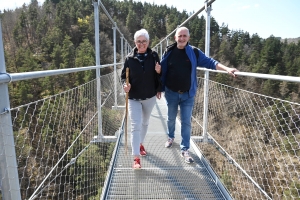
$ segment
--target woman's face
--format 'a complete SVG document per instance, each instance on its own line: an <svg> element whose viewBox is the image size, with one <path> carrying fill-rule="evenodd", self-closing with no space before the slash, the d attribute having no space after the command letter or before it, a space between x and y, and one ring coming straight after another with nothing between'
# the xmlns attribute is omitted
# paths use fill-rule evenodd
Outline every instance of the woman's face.
<svg viewBox="0 0 300 200"><path fill-rule="evenodd" d="M135 40L135 44L138 50L138 53L145 53L149 44L149 42L146 38L145 36L140 36Z"/></svg>

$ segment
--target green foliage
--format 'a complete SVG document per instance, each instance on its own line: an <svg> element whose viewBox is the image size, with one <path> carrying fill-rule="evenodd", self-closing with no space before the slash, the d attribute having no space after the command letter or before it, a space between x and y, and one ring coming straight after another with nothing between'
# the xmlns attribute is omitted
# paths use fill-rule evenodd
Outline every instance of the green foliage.
<svg viewBox="0 0 300 200"><path fill-rule="evenodd" d="M15 21L13 27L7 35L12 35L14 48L7 49L6 60L15 60L15 62L10 61L12 72L19 72L21 57L25 58L25 52L30 51L32 55L40 56L35 59L34 70L40 67L44 69L52 68L56 69L94 65L95 61L94 50L94 23L93 6L86 1L71 0L61 1L48 1L40 8L35 0L26 9L22 9ZM243 71L259 73L295 76L300 76L300 42L294 43L281 42L278 38L273 36L263 39L257 34L250 36L248 32L230 30L227 24L219 25L212 16L211 20L210 55L230 67L235 67ZM179 12L176 8L132 1L103 0L102 3L108 8L109 13L116 21L125 38L133 45L133 35L139 28L145 28L150 32L151 46L155 45L191 15L186 12ZM283 86L273 81L255 79L251 84L253 92L263 93L279 97L287 98L294 93L298 93L299 86L293 82ZM100 11L100 44L101 64L108 64L113 62L113 37L110 20ZM206 23L205 16L196 16L185 25L190 29L191 38L189 43L205 51L205 29ZM74 76L65 81L69 88L74 84L80 84L95 77L94 71L78 74L78 80L74 83ZM101 74L110 73L111 68L101 69ZM3 13L4 24L8 22L8 13ZM226 77L216 76L222 83L226 82ZM117 57L120 53L120 45L117 41ZM246 85L241 85L236 82L241 87L250 88ZM172 35L169 42L174 42Z"/></svg>
<svg viewBox="0 0 300 200"><path fill-rule="evenodd" d="M192 19L193 20L189 23L190 29L190 35L191 35L190 39L190 43L202 49L204 49L200 46L199 46L201 38L205 38L205 28L206 22L204 16L202 15L200 19L196 18Z"/></svg>
<svg viewBox="0 0 300 200"><path fill-rule="evenodd" d="M220 47L217 55L219 59L223 62L227 60L227 61L231 60L232 55L231 50L230 41L229 43L228 39L223 39L220 45Z"/></svg>
<svg viewBox="0 0 300 200"><path fill-rule="evenodd" d="M84 39L83 41L77 49L76 52L76 56L75 63L76 67L91 66L95 65L95 55L94 50L88 39ZM92 76L95 74L90 71L85 71L87 72L81 72L75 74L76 78L75 78L77 86L78 85L82 84L92 79Z"/></svg>
<svg viewBox="0 0 300 200"><path fill-rule="evenodd" d="M283 193L284 194L283 199L288 200L300 200L299 194L300 188L300 184L299 180L293 180L295 181L291 182L290 186L288 188L290 189L285 189Z"/></svg>
<svg viewBox="0 0 300 200"><path fill-rule="evenodd" d="M297 158L300 154L300 151L298 146L298 142L300 138L300 135L298 134L294 134L290 133L292 134L287 135L282 142L281 149L282 152L285 152L289 154L293 157L293 156L297 156Z"/></svg>
<svg viewBox="0 0 300 200"><path fill-rule="evenodd" d="M270 96L274 96L274 92L275 94L278 90L279 85L277 84L280 84L276 81L272 80L266 80L263 85L263 93Z"/></svg>
<svg viewBox="0 0 300 200"><path fill-rule="evenodd" d="M57 44L58 45L55 45L51 54L52 62L52 69L60 69L60 66L62 62L62 50L61 46Z"/></svg>
<svg viewBox="0 0 300 200"><path fill-rule="evenodd" d="M134 11L130 9L129 13L128 13L126 21L126 25L130 30L134 30L135 28L140 26L140 22L139 22L136 20L137 16L135 12Z"/></svg>
<svg viewBox="0 0 300 200"><path fill-rule="evenodd" d="M25 41L26 35L27 34L24 34L26 30L25 27L26 27L25 23L26 25L26 19L24 11L22 11L21 14L20 18L19 16L19 20L18 22L15 26L13 30L13 37L17 46L20 47L22 46Z"/></svg>
<svg viewBox="0 0 300 200"><path fill-rule="evenodd" d="M60 68L74 68L75 66L75 48L72 42L71 41L71 37L67 36L65 36L65 38L63 42L62 53L62 63L60 64Z"/></svg>
<svg viewBox="0 0 300 200"><path fill-rule="evenodd" d="M218 73L217 75L216 73L215 81L216 81L223 84L227 84L228 86L229 80L230 82L228 75L226 74Z"/></svg>
<svg viewBox="0 0 300 200"><path fill-rule="evenodd" d="M49 30L42 40L42 50L46 60L48 61L52 61L51 56L54 50L54 47L61 44L64 38L63 37L64 35L60 29L56 27L54 27L50 30Z"/></svg>
<svg viewBox="0 0 300 200"><path fill-rule="evenodd" d="M243 40L239 40L237 44L234 49L235 61L236 65L238 63L243 63L244 53L244 42Z"/></svg>
<svg viewBox="0 0 300 200"><path fill-rule="evenodd" d="M228 172L229 171L224 171L221 177L221 180L222 182L229 191L231 190L233 186L233 182L231 177Z"/></svg>

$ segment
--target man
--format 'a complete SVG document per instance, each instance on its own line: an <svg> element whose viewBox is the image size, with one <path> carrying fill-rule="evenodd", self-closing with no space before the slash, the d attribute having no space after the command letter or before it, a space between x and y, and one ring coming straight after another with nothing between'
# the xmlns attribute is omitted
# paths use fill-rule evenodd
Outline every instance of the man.
<svg viewBox="0 0 300 200"><path fill-rule="evenodd" d="M181 136L182 138L180 146L181 150L181 155L184 159L186 163L193 163L194 159L189 155L191 128L191 119L194 102L194 98L197 90L197 66L204 67L210 69L227 71L231 76L235 77L234 71L235 72L239 71L234 68L230 68L225 66L213 59L206 56L201 50L197 49L199 55L196 55L192 46L188 42L190 38L189 31L186 27L181 27L177 29L174 37L176 42L167 47L162 57L161 63L162 71L162 76L161 78L168 108L168 121L167 119L168 135L169 139L165 144L165 148L170 148L174 142L175 122L178 110L178 105L180 106L181 124Z"/></svg>

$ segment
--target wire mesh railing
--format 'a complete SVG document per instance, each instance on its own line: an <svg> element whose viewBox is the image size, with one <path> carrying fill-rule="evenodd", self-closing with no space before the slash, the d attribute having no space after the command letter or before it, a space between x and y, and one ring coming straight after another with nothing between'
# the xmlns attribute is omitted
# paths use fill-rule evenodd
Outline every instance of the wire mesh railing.
<svg viewBox="0 0 300 200"><path fill-rule="evenodd" d="M236 199L299 199L300 181L300 103L286 101L221 84L213 81L209 81L208 129L210 143L199 142L199 134L202 134L203 112L203 91L204 79L198 78L198 85L197 98L193 113L193 136L196 140L202 152L219 176L231 194Z"/></svg>
<svg viewBox="0 0 300 200"><path fill-rule="evenodd" d="M98 114L96 97L97 89L96 79L80 86L49 97L44 99L14 108L10 110L12 118L17 162L20 184L21 199L84 199L101 197L101 189L105 180L115 143L104 139L100 142L93 139L98 135ZM114 101L114 87L113 74L101 76L102 114L103 130L104 136L115 136L120 130L123 118L123 110L112 109ZM125 100L119 85L118 89L119 93L118 104L123 105ZM0 120L0 127L4 126ZM4 151L2 145L0 153Z"/></svg>
<svg viewBox="0 0 300 200"><path fill-rule="evenodd" d="M209 101L208 126L209 142L205 143L201 140L203 117L203 90L204 78L198 78L198 88L195 106L193 112L193 138L201 152L235 199L299 199L299 183L300 163L299 159L300 129L300 104L279 99L259 94L211 81L209 81ZM21 195L23 199L84 199L100 197L115 146L115 142L108 140L94 140L98 137L97 88L97 79L80 86L29 104L10 109L12 120ZM119 137L124 117L124 110L114 109L114 73L101 76L102 121L103 135ZM117 82L117 105L124 105L124 98L120 82ZM2 128L6 125L0 120L0 130L2 135L6 136ZM2 176L0 180L0 184L4 181L6 177ZM4 145L0 147L0 152L4 152ZM7 114L3 112L0 116Z"/></svg>

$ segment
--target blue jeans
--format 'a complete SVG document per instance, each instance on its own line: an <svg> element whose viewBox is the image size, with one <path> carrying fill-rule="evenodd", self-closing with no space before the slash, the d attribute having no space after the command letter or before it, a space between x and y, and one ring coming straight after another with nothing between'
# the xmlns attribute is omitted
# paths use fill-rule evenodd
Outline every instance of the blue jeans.
<svg viewBox="0 0 300 200"><path fill-rule="evenodd" d="M168 134L169 138L175 138L175 128L176 118L178 110L178 106L180 106L181 129L181 134L182 140L180 146L181 150L184 151L189 149L190 148L191 126L191 120L192 112L194 104L194 97L189 97L189 93L187 92L180 94L178 92L174 92L166 87L165 88L165 97L167 102L168 110L168 120L167 118Z"/></svg>

